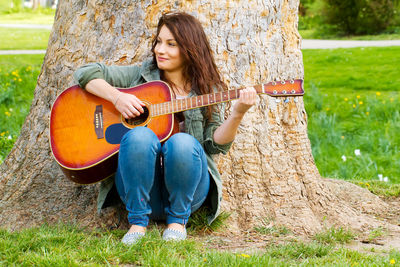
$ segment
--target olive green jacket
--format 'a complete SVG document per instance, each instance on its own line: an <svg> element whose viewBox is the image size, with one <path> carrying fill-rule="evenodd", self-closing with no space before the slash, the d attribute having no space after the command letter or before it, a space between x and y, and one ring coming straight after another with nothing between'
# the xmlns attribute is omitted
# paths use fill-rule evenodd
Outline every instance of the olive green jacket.
<svg viewBox="0 0 400 267"><path fill-rule="evenodd" d="M215 163L213 160L212 155L220 153L226 154L230 147L231 143L220 145L214 142L213 137L214 132L222 122L224 117L224 106L221 104L219 108L214 110L212 114L212 119L208 120L205 116L205 109L201 108L184 111L185 123L185 132L195 137L202 145L206 153L208 165L208 169L214 183L211 183L209 194L208 196L210 201L211 214L208 219L210 223L217 217L220 211L220 203L222 199L222 184L220 176ZM120 88L129 88L149 81L160 80L160 73L158 68L150 61L146 61L140 66L109 66L99 63L94 63L86 65L78 69L74 74L74 78L83 89L89 81L98 78L104 79L113 86ZM105 207L105 203L117 203L119 199L115 192L114 177L111 177L101 182L98 198L98 211ZM197 95L193 90L189 93L189 97Z"/></svg>

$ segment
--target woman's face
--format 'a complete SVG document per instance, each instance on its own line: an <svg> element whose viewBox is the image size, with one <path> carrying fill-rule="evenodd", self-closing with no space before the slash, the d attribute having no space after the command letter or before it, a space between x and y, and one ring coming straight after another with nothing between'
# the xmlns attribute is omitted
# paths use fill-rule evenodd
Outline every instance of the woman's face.
<svg viewBox="0 0 400 267"><path fill-rule="evenodd" d="M174 37L168 28L164 25L162 27L156 40L156 45L154 51L156 58L158 68L167 72L171 72L182 71L184 61L177 43Z"/></svg>

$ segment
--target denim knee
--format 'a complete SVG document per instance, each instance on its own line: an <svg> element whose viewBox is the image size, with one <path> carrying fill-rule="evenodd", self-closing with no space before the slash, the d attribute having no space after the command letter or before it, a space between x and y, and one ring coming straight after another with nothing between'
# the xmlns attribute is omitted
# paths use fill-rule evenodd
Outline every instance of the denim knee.
<svg viewBox="0 0 400 267"><path fill-rule="evenodd" d="M159 140L155 133L150 129L149 128L140 126L132 129L125 134L122 139L120 144L121 148L120 150L124 148L124 147L129 148L133 150L132 152L138 152L145 151L151 147L155 146L159 146L160 144Z"/></svg>
<svg viewBox="0 0 400 267"><path fill-rule="evenodd" d="M165 143L163 147L163 153L165 154L169 152L167 151L173 151L184 159L185 155L189 152L191 156L194 152L196 156L200 156L204 151L200 143L193 136L186 133L177 133L170 137ZM168 148L173 148L173 150L172 150Z"/></svg>

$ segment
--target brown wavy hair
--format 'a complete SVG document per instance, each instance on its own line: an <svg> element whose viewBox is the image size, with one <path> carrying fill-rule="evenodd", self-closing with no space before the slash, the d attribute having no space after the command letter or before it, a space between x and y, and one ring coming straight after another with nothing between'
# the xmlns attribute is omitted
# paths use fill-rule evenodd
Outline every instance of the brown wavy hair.
<svg viewBox="0 0 400 267"><path fill-rule="evenodd" d="M156 59L154 51L161 28L165 25L171 32L177 43L184 60L183 76L185 80L191 84L193 90L199 95L211 93L215 90L227 90L227 86L222 80L219 72L214 60L213 54L208 40L201 24L196 18L189 14L182 12L174 12L172 13L166 13L161 16L157 28L157 32L152 42L153 63L156 64ZM207 118L210 118L212 110L214 106L208 106ZM163 73L161 70L161 78L164 79Z"/></svg>

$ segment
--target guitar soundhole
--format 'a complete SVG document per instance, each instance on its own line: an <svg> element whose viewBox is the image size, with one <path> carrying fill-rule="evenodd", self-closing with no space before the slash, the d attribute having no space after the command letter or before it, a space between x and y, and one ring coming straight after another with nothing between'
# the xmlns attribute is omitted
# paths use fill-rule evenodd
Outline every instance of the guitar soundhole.
<svg viewBox="0 0 400 267"><path fill-rule="evenodd" d="M147 107L145 106L142 108L144 109L144 113L141 114L141 115L134 118L125 119L126 123L133 126L136 126L144 124L147 120L149 116L149 111Z"/></svg>

